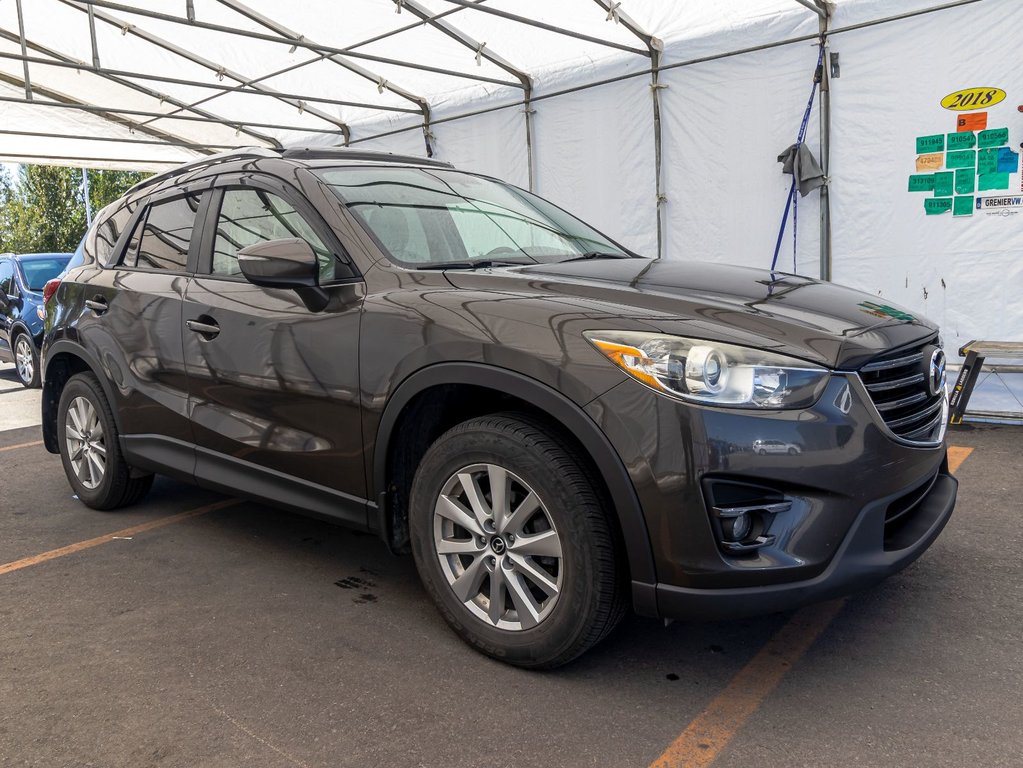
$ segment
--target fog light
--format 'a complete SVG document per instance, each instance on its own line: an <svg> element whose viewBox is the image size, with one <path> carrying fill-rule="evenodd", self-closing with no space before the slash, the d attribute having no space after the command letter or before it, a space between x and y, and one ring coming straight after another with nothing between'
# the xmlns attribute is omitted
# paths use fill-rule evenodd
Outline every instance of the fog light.
<svg viewBox="0 0 1023 768"><path fill-rule="evenodd" d="M749 534L752 527L752 520L750 515L744 512L734 517L726 518L721 519L722 533L725 540L731 542L742 542Z"/></svg>

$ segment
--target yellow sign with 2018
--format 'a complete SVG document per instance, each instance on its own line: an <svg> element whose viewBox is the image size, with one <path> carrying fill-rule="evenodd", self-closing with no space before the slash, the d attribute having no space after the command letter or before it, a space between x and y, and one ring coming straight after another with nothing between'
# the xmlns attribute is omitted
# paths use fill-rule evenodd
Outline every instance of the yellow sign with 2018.
<svg viewBox="0 0 1023 768"><path fill-rule="evenodd" d="M943 108L955 111L965 111L986 108L999 103L1006 98L1006 92L1000 88L979 87L960 90L952 93L942 99L941 104Z"/></svg>

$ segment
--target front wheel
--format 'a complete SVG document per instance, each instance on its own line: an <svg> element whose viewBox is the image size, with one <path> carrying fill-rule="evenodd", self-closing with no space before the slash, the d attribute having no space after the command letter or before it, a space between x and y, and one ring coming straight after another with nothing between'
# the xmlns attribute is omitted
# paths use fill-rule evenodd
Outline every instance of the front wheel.
<svg viewBox="0 0 1023 768"><path fill-rule="evenodd" d="M129 505L141 500L149 490L153 481L153 475L135 476L122 457L116 425L111 409L97 379L92 374L82 373L70 378L62 391L58 409L57 434L61 460L69 483L80 500L94 509L108 510Z"/></svg>
<svg viewBox="0 0 1023 768"><path fill-rule="evenodd" d="M17 373L20 382L27 388L37 388L40 384L38 357L34 346L28 335L22 331L16 338L14 344L14 354Z"/></svg>
<svg viewBox="0 0 1023 768"><path fill-rule="evenodd" d="M494 658L523 667L552 668L569 662L603 638L619 621L625 610L622 569L608 510L577 452L538 423L510 413L477 418L450 429L429 448L416 474L409 505L414 558L423 583L448 623L469 644Z"/></svg>

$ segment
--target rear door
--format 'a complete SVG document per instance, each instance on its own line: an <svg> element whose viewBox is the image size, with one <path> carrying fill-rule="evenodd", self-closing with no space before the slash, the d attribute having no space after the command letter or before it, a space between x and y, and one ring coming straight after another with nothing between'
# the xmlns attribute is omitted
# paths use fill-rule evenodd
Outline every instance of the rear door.
<svg viewBox="0 0 1023 768"><path fill-rule="evenodd" d="M212 180L155 195L136 211L118 240L111 268L86 270L75 277L73 289L84 306L75 328L79 343L90 353L111 384L126 450L136 463L145 464L148 457L168 471L191 477L194 462L191 427L187 415L187 388L182 341L183 331L182 302L198 247L198 216Z"/></svg>
<svg viewBox="0 0 1023 768"><path fill-rule="evenodd" d="M183 318L186 326L184 348L190 395L189 414L198 450L196 476L204 485L225 490L243 488L272 501L364 525L366 520L364 471L357 367L360 313L365 289L336 236L299 192L270 177L241 173L220 178L211 200L196 274L186 291ZM270 239L304 238L318 255L321 285L332 297L323 311L310 311L295 291L257 287L246 280L238 267L237 253L243 247Z"/></svg>

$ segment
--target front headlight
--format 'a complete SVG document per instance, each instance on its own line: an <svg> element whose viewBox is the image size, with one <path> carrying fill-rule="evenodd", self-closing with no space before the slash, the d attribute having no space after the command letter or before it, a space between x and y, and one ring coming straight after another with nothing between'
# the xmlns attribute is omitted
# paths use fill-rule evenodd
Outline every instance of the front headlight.
<svg viewBox="0 0 1023 768"><path fill-rule="evenodd" d="M624 331L588 331L583 334L600 352L630 375L657 391L700 403L744 408L791 409L809 407L821 396L829 375L828 369L798 359L746 347L661 334Z"/></svg>

